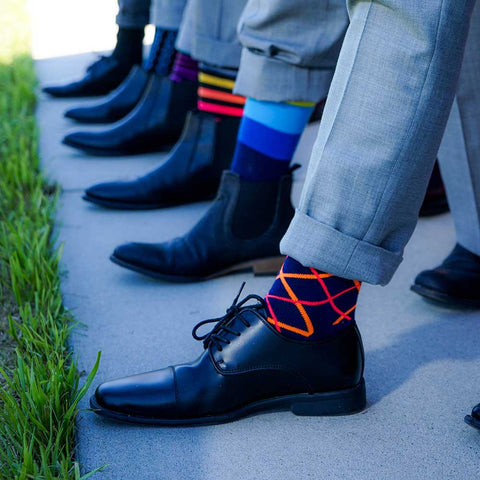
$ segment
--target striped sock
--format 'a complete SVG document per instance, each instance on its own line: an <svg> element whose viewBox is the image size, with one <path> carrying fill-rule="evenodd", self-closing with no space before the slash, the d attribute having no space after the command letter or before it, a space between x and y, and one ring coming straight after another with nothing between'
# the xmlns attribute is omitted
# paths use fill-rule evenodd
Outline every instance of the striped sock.
<svg viewBox="0 0 480 480"><path fill-rule="evenodd" d="M143 64L143 68L147 71L153 71L159 75L168 75L171 70L176 54L175 46L178 30L167 30L157 27L155 31L154 39L148 56Z"/></svg>
<svg viewBox="0 0 480 480"><path fill-rule="evenodd" d="M196 82L198 78L198 62L188 55L180 52L177 52L172 70L170 75L170 79L175 82L188 81Z"/></svg>
<svg viewBox="0 0 480 480"><path fill-rule="evenodd" d="M239 117L243 116L243 109L246 98L232 93L235 82L236 70L229 71L210 68L202 64L200 68L199 76L198 101L197 108L202 111L228 116Z"/></svg>
<svg viewBox="0 0 480 480"><path fill-rule="evenodd" d="M288 172L290 163L302 133L307 124L315 104L310 102L292 102L280 103L254 100L248 97L245 107L231 169L240 175L243 180L250 181L276 181Z"/></svg>
<svg viewBox="0 0 480 480"><path fill-rule="evenodd" d="M313 268L305 267L291 257L287 257L277 277L265 299L267 306L267 319L279 333L298 340L318 341L329 337L338 333L353 323L355 319L355 312L358 294L361 286L360 282L346 279L322 272Z"/></svg>

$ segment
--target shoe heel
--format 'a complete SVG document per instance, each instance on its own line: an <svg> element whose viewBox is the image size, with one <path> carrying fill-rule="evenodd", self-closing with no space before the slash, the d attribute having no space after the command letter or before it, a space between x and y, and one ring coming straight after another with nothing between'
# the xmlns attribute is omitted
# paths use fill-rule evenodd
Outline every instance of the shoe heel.
<svg viewBox="0 0 480 480"><path fill-rule="evenodd" d="M325 416L346 415L360 412L366 408L366 392L364 379L361 383L352 389L334 392L310 395L301 400L293 402L290 408L293 413L298 416Z"/></svg>
<svg viewBox="0 0 480 480"><path fill-rule="evenodd" d="M285 259L285 256L277 256L279 257L274 257L263 259L256 261L253 265L253 272L255 276L273 275L277 275Z"/></svg>

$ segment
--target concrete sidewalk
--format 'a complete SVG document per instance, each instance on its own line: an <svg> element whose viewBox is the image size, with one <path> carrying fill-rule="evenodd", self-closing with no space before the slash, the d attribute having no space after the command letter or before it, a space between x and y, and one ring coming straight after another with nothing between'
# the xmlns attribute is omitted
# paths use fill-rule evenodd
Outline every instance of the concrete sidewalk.
<svg viewBox="0 0 480 480"><path fill-rule="evenodd" d="M86 471L108 463L106 470L93 478L120 480L180 480L242 480L355 479L477 479L480 475L478 456L480 434L463 424L463 416L479 401L478 374L480 363L480 343L477 338L480 314L444 310L426 303L408 290L413 278L421 269L436 265L453 246L454 236L450 215L421 221L407 250L405 261L388 288L363 286L357 317L363 334L367 359L366 379L369 407L364 413L349 417L323 418L301 418L288 413L267 414L216 427L166 429L117 424L98 417L87 411L81 413L78 424L78 459ZM38 121L41 131L40 149L45 172L64 187L57 216L60 238L64 245L62 286L66 305L87 328L77 329L71 341L81 370L91 370L98 351L102 351L102 360L95 383L196 358L203 347L190 336L191 328L200 320L225 313L242 281L247 279L247 292L265 293L273 279L239 275L198 284L174 285L150 280L112 265L107 258L116 245L128 241L160 241L186 232L207 208L207 203L150 212L109 211L91 206L81 200L82 189L100 181L136 176L152 169L164 158L158 154L124 158L88 157L59 144L63 134L75 126L62 117L63 110L80 101L53 100L40 95ZM36 62L41 84L81 74L94 55L48 58ZM302 142L296 160L305 162L315 132L310 128ZM299 174L294 194L297 199L305 167ZM87 408L88 395L80 407Z"/></svg>

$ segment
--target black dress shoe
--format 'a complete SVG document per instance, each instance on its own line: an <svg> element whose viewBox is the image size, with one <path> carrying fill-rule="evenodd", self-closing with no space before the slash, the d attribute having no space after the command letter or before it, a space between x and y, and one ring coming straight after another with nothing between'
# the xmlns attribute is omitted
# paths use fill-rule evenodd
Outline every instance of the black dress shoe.
<svg viewBox="0 0 480 480"><path fill-rule="evenodd" d="M87 106L73 108L66 111L64 115L68 118L85 123L95 123L97 124L114 122L122 118L130 112L136 105L139 101L152 75L139 66L134 66L125 80L113 91L104 99L94 104Z"/></svg>
<svg viewBox="0 0 480 480"><path fill-rule="evenodd" d="M127 76L132 66L130 63L126 63L120 62L111 56L102 56L99 60L95 62L87 68L86 74L81 80L60 86L48 86L43 88L43 91L55 97L80 97L105 95L120 85Z"/></svg>
<svg viewBox="0 0 480 480"><path fill-rule="evenodd" d="M267 412L290 410L296 415L309 416L343 415L359 412L366 407L365 386L363 378L364 357L361 337L354 323L336 336L320 342L305 342L288 339L277 332L267 321L264 299L255 295L250 295L237 304L237 298L224 317L198 323L193 332L194 338L204 342L204 351L198 359L190 363L170 367L160 370L104 383L98 387L89 404L96 413L113 419L136 423L145 423L168 426L214 424L232 421L249 415ZM217 322L212 331L204 336L197 336L198 328L209 322ZM247 305L250 300L256 300L255 305Z"/></svg>
<svg viewBox="0 0 480 480"><path fill-rule="evenodd" d="M179 139L187 112L195 106L197 99L197 82L184 81L180 82L171 81L167 76L161 77L154 75L138 104L126 117L112 125L109 129L101 131L80 131L71 133L64 137L63 143L94 155L130 155L168 149Z"/></svg>
<svg viewBox="0 0 480 480"><path fill-rule="evenodd" d="M427 217L441 214L449 211L449 207L443 182L437 161L435 165L428 185L426 194L419 215L421 217Z"/></svg>
<svg viewBox="0 0 480 480"><path fill-rule="evenodd" d="M165 162L159 167L150 173L133 181L102 183L87 189L83 198L88 201L109 208L139 210L160 208L210 199L215 197L223 170L229 166L234 151L240 119L233 117L220 118L205 112L193 111L188 114L181 138Z"/></svg>
<svg viewBox="0 0 480 480"><path fill-rule="evenodd" d="M480 257L476 255L457 244L451 253L440 266L432 270L427 270L420 273L416 278L414 284L410 289L429 300L451 307L458 308L480 308Z"/></svg>
<svg viewBox="0 0 480 480"><path fill-rule="evenodd" d="M277 274L284 259L279 250L280 241L287 229L294 213L290 200L292 178L290 174L278 182L243 182L236 173L225 171L215 202L192 230L182 237L161 244L138 243L129 243L116 248L110 259L116 264L151 277L174 282L194 282L234 273L250 271L257 275L273 275Z"/></svg>
<svg viewBox="0 0 480 480"><path fill-rule="evenodd" d="M464 419L466 423L476 429L480 430L480 403L473 408L471 415L467 415Z"/></svg>

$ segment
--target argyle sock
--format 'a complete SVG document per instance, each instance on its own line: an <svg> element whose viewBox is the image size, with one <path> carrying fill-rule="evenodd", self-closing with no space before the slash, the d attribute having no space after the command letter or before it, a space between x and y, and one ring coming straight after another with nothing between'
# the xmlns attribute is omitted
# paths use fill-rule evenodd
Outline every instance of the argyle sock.
<svg viewBox="0 0 480 480"><path fill-rule="evenodd" d="M133 65L142 63L142 53L144 32L144 28L133 28L119 27L117 35L117 42L111 56L120 62Z"/></svg>
<svg viewBox="0 0 480 480"><path fill-rule="evenodd" d="M248 98L246 102L231 169L238 174L244 181L273 181L278 180L288 172L290 163L302 133L316 104L307 102L289 102L283 103L260 101Z"/></svg>
<svg viewBox="0 0 480 480"><path fill-rule="evenodd" d="M265 299L267 306L268 322L272 324L278 332L285 336L299 340L318 341L329 337L338 333L353 323L355 319L355 310L361 283L325 273L312 268L305 267L291 257L287 257L277 277Z"/></svg>
<svg viewBox="0 0 480 480"><path fill-rule="evenodd" d="M171 73L169 77L172 81L179 82L184 80L191 81L197 81L198 77L198 62L188 55L177 51Z"/></svg>
<svg viewBox="0 0 480 480"><path fill-rule="evenodd" d="M178 32L177 30L167 30L157 27L155 31L154 39L150 49L148 57L143 64L143 68L148 71L153 71L159 75L168 75L170 72L176 55L175 44Z"/></svg>
<svg viewBox="0 0 480 480"><path fill-rule="evenodd" d="M201 64L199 75L198 102L197 106L199 110L221 115L239 117L243 116L243 109L245 102L245 97L233 94L233 90L237 71L236 69L222 69Z"/></svg>

